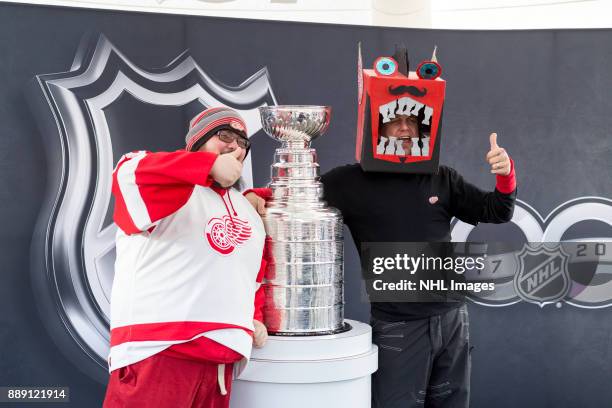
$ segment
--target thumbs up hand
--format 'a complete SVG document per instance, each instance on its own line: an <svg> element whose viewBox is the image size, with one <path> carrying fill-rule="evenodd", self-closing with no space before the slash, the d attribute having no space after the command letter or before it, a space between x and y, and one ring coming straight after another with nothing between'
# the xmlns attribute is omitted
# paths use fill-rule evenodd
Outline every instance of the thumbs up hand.
<svg viewBox="0 0 612 408"><path fill-rule="evenodd" d="M491 166L491 174L506 175L510 174L511 168L511 164L510 159L507 153L504 148L499 147L497 143L497 133L491 133L490 138L490 149L486 156L486 160Z"/></svg>
<svg viewBox="0 0 612 408"><path fill-rule="evenodd" d="M238 148L231 152L219 155L215 161L210 171L210 176L223 187L230 187L240 178L243 165L239 158L243 158L243 149Z"/></svg>

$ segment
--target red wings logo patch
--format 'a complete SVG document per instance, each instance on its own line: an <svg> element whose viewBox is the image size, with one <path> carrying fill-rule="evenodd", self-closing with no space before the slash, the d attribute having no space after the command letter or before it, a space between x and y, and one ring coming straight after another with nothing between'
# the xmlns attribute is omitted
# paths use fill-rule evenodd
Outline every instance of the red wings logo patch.
<svg viewBox="0 0 612 408"><path fill-rule="evenodd" d="M208 223L205 230L206 238L211 247L222 255L227 255L233 252L237 245L243 244L251 237L252 229L248 222L235 217L231 218L225 214L222 218L212 218Z"/></svg>

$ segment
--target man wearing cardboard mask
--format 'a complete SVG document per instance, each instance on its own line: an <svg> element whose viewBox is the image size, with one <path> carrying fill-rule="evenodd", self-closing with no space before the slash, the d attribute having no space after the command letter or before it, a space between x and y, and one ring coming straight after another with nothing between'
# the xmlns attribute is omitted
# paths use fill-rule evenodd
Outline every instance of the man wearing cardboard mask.
<svg viewBox="0 0 612 408"><path fill-rule="evenodd" d="M381 126L380 134L382 139L384 138L386 142L383 149L390 154L396 153L400 155L408 156L412 155L412 151L414 144L413 139L419 139L418 119L416 116L408 115L397 115L396 118Z"/></svg>
<svg viewBox="0 0 612 408"><path fill-rule="evenodd" d="M394 57L379 57L371 70L361 70L361 57L359 61L359 97L356 152L357 164L340 166L321 176L325 202L340 210L358 249L362 243L391 242L450 242L450 221L454 217L471 224L508 222L512 217L516 195L516 182L514 164L504 149L498 145L497 134L493 133L482 141L483 156L496 180L494 191L485 191L469 183L453 168L438 165L441 140L441 122L445 83L440 77L441 69L435 57L419 65L416 72L410 72L406 49L399 48ZM418 302L372 301L371 306L373 340L379 347L379 367L372 380L372 406L376 408L464 408L469 406L470 374L469 313L464 302ZM265 200L270 194L269 189L255 189L245 195L260 213L265 212Z"/></svg>
<svg viewBox="0 0 612 408"><path fill-rule="evenodd" d="M114 220L118 227L116 242L117 253L111 303L111 348L109 360L110 379L104 407L194 407L229 408L233 363L250 356L251 346L262 347L266 341L267 331L262 322L263 291L260 287L265 266L262 258L265 234L261 219L246 199L234 187L242 173L242 162L251 148L244 121L235 111L227 108L211 108L200 113L190 123L185 150L154 153L143 151L130 153L122 157L114 171L112 189L115 199Z"/></svg>

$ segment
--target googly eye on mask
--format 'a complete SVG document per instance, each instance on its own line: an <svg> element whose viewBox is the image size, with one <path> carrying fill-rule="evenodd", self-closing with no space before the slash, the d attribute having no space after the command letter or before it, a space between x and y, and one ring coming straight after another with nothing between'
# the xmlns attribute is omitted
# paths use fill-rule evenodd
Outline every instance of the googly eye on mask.
<svg viewBox="0 0 612 408"><path fill-rule="evenodd" d="M374 68L378 74L388 76L395 74L397 72L398 66L397 62L393 58L389 57L380 57L375 60L374 64Z"/></svg>

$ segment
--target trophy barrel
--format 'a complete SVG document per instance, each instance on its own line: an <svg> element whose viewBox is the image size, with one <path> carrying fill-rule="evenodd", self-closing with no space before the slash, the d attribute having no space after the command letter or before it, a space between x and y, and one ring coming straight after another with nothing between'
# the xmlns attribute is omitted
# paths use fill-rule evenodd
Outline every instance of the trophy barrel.
<svg viewBox="0 0 612 408"><path fill-rule="evenodd" d="M263 127L268 134L284 144L276 151L271 171L272 198L267 204L267 213L263 218L269 240L267 259L268 263L263 284L265 293L264 322L270 333L278 335L311 335L337 333L344 330L343 263L343 222L339 211L326 205L322 200L323 189L319 179L319 167L315 150L309 147L310 141L322 135L329 125L330 108L314 106L274 106L260 108Z"/></svg>

